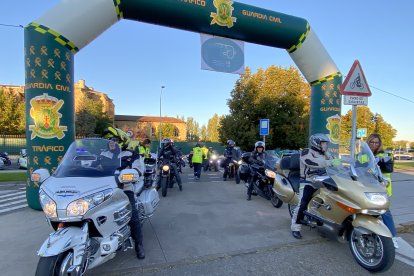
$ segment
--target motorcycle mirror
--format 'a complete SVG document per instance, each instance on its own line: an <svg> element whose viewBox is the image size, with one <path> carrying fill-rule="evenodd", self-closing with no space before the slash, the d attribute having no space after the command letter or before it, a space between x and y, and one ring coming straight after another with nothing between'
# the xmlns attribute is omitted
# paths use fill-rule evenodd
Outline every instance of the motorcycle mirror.
<svg viewBox="0 0 414 276"><path fill-rule="evenodd" d="M357 177L358 177L357 173L353 164L351 164L350 171L350 175L352 179L352 180L357 181Z"/></svg>

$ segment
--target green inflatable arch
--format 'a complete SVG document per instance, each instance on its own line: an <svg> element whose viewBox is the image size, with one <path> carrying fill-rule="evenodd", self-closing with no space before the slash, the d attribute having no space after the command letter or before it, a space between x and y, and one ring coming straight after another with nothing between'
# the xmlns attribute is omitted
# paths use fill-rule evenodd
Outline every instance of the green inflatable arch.
<svg viewBox="0 0 414 276"><path fill-rule="evenodd" d="M41 209L38 199L39 183L30 181L30 173L39 168L45 168L53 172L70 144L75 139L74 122L74 55L112 25L122 19L128 19L161 25L194 32L215 35L278 48L286 49L312 88L311 99L310 134L321 132L328 134L336 146L331 150L338 151L341 98L339 93L342 77L339 71L308 22L304 19L227 0L73 0L63 1L45 14L25 27L25 46L26 128L28 159L27 198L29 206L34 209Z"/></svg>

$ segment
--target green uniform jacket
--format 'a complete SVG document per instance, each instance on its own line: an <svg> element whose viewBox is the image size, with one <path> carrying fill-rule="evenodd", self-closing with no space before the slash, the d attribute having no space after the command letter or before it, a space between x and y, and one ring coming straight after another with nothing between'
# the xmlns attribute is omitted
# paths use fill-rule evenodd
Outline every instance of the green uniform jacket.
<svg viewBox="0 0 414 276"><path fill-rule="evenodd" d="M150 153L150 149L145 147L141 145L139 147L139 154L143 156L144 158L148 158L151 157Z"/></svg>
<svg viewBox="0 0 414 276"><path fill-rule="evenodd" d="M202 147L203 155L204 155L204 159L207 159L208 157L208 153L209 151L207 147Z"/></svg>

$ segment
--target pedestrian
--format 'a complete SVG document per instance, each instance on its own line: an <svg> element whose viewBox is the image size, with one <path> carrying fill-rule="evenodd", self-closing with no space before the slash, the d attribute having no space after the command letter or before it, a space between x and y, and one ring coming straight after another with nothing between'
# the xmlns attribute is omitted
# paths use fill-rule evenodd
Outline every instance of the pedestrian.
<svg viewBox="0 0 414 276"><path fill-rule="evenodd" d="M193 149L192 163L194 168L194 178L197 180L199 180L201 176L201 172L203 159L204 158L203 153L203 151L198 142L195 147Z"/></svg>
<svg viewBox="0 0 414 276"><path fill-rule="evenodd" d="M380 168L384 178L388 181L388 185L387 189L388 197L391 198L392 194L392 189L391 174L393 170L394 163L392 155L389 153L384 152L383 147L382 140L379 134L373 132L367 139L367 143L374 155L378 160L378 164ZM383 222L389 229L392 234L393 238L394 246L395 248L399 248L396 235L397 234L393 217L390 210L387 210L382 216Z"/></svg>

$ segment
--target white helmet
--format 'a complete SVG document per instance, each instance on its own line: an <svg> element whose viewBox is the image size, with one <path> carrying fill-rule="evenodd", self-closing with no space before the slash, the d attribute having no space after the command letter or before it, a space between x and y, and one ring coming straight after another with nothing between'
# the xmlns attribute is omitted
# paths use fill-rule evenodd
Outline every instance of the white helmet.
<svg viewBox="0 0 414 276"><path fill-rule="evenodd" d="M310 136L309 141L309 143L312 149L322 152L323 152L323 150L321 146L321 142L325 142L330 143L330 140L327 135L321 133L317 133Z"/></svg>

